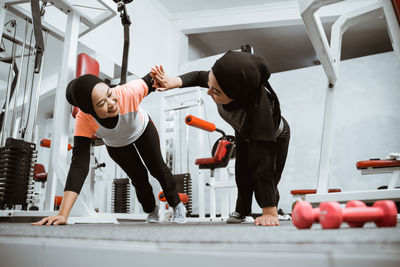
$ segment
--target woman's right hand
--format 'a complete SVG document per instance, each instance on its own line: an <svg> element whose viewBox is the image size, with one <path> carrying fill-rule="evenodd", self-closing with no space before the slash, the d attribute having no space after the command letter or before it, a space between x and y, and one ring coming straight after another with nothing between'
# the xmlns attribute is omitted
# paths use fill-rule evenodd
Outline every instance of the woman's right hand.
<svg viewBox="0 0 400 267"><path fill-rule="evenodd" d="M68 216L61 215L58 215L54 216L50 216L43 219L37 222L30 224L33 225L38 225L36 226L43 225L48 225L46 226L53 225L62 225L67 224Z"/></svg>
<svg viewBox="0 0 400 267"><path fill-rule="evenodd" d="M178 77L170 77L166 75L162 66L163 65L159 66L156 66L152 68L150 74L153 79L154 79L154 83L153 87L156 87L158 92L159 91L161 92L166 91L175 88L181 87L182 85L182 80Z"/></svg>

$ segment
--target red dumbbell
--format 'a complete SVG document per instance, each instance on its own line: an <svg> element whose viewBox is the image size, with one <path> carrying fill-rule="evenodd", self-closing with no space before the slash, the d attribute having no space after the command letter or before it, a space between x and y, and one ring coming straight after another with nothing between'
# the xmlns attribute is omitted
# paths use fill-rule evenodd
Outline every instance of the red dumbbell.
<svg viewBox="0 0 400 267"><path fill-rule="evenodd" d="M188 202L189 198L187 194L182 193L178 193L180 199L183 204L186 204ZM161 191L158 196L159 200L163 202L167 202L167 201L163 192L164 191Z"/></svg>
<svg viewBox="0 0 400 267"><path fill-rule="evenodd" d="M375 222L375 224L379 227L397 226L397 210L396 206L394 202L390 200L385 200L383 201L378 201L374 203L373 207L350 207L343 209L340 207L339 203L335 202L327 202L321 203L320 208L320 218L319 216L320 223L323 229L332 229L339 228L344 220L351 225L359 227L365 223L371 221Z"/></svg>
<svg viewBox="0 0 400 267"><path fill-rule="evenodd" d="M345 207L347 210L347 208L364 207L364 208L368 206L364 203L364 202L356 200L351 201L347 202ZM364 222L347 222L350 227L354 228L363 227L363 225L366 223Z"/></svg>
<svg viewBox="0 0 400 267"><path fill-rule="evenodd" d="M318 222L319 218L319 208L313 208L311 204L305 201L301 201L297 203L296 204L292 213L292 220L294 225L299 229L306 229L311 228L311 227L314 222Z"/></svg>
<svg viewBox="0 0 400 267"><path fill-rule="evenodd" d="M311 204L302 200L301 202L296 203L295 207L293 211L292 216L293 223L297 228L302 229L307 229L311 228L312 224L319 221L319 216L320 208L312 208ZM365 203L361 201L350 201L346 203L346 208L359 207L367 207ZM352 227L362 227L366 222L347 222Z"/></svg>

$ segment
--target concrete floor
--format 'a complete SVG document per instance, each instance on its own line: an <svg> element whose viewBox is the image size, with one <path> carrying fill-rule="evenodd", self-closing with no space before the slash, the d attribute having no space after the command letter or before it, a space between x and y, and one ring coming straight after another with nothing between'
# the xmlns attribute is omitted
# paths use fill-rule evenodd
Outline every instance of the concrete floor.
<svg viewBox="0 0 400 267"><path fill-rule="evenodd" d="M222 223L189 223L178 225L170 223L148 224L141 222L123 222L118 225L80 224L73 225L36 227L26 223L0 223L0 266L9 267L39 266L44 267L57 265L57 267L64 266L155 266L159 265L170 266L241 266L252 264L287 266L383 266L400 266L400 227L390 228L378 228L372 223L366 225L362 228L350 228L346 225L336 230L322 230L318 224L307 230L298 230L289 221L282 221L280 227L258 227L251 224L229 225Z"/></svg>

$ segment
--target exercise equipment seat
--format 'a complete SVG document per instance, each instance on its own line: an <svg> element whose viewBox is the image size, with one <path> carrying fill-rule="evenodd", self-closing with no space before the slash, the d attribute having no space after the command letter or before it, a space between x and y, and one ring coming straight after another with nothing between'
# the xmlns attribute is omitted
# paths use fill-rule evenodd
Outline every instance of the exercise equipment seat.
<svg viewBox="0 0 400 267"><path fill-rule="evenodd" d="M227 166L232 155L234 148L234 144L231 142L227 140L219 140L219 142L213 157L209 158L204 158L196 159L195 163L197 166L198 164L200 169L211 169L222 168Z"/></svg>
<svg viewBox="0 0 400 267"><path fill-rule="evenodd" d="M33 177L34 181L39 182L46 182L47 180L47 171L46 173L44 165L36 163L34 167L34 175Z"/></svg>
<svg viewBox="0 0 400 267"><path fill-rule="evenodd" d="M358 170L361 170L371 168L376 169L381 168L400 167L400 161L396 160L385 160L377 159L373 159L371 160L361 161L357 162L356 166Z"/></svg>

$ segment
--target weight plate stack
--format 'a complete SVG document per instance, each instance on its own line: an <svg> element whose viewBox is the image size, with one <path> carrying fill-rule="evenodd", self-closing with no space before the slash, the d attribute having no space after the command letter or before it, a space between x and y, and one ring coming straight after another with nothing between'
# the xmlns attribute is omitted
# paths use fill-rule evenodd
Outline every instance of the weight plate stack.
<svg viewBox="0 0 400 267"><path fill-rule="evenodd" d="M113 180L112 197L112 211L115 213L129 213L130 211L130 180L129 178L117 179L117 178Z"/></svg>
<svg viewBox="0 0 400 267"><path fill-rule="evenodd" d="M180 193L184 193L188 195L188 201L185 205L187 212L187 217L190 217L192 213L192 183L190 175L190 173L185 173L183 174L174 174L173 176L176 182L177 190Z"/></svg>
<svg viewBox="0 0 400 267"><path fill-rule="evenodd" d="M8 138L4 147L0 147L0 209L11 209L17 205L22 205L22 210L26 210L32 196L33 190L33 168L36 161L37 153L35 144L27 142L23 140Z"/></svg>

